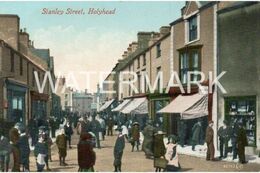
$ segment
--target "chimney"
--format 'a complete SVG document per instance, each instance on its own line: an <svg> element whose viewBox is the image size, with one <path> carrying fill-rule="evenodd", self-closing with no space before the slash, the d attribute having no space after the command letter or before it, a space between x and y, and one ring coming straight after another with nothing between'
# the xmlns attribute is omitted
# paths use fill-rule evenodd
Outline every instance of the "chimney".
<svg viewBox="0 0 260 173"><path fill-rule="evenodd" d="M149 39L150 41L152 32L138 32L137 36L138 38L138 42L137 40L138 45L139 46L137 47L142 49L148 47Z"/></svg>
<svg viewBox="0 0 260 173"><path fill-rule="evenodd" d="M12 47L17 50L19 49L19 30L20 20L18 16L16 15L0 15L0 24L1 22L0 29L1 33L0 35L0 39L4 40L4 41Z"/></svg>
<svg viewBox="0 0 260 173"><path fill-rule="evenodd" d="M132 52L135 52L138 47L138 43L136 42L132 42L131 44Z"/></svg>
<svg viewBox="0 0 260 173"><path fill-rule="evenodd" d="M160 34L163 35L168 34L170 31L170 26L162 26L160 29Z"/></svg>
<svg viewBox="0 0 260 173"><path fill-rule="evenodd" d="M123 55L122 56L123 59L127 58L127 51L124 51Z"/></svg>

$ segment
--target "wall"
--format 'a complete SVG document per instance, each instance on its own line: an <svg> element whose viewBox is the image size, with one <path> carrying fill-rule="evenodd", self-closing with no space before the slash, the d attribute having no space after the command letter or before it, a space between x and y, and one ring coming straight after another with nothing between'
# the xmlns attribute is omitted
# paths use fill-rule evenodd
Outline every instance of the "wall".
<svg viewBox="0 0 260 173"><path fill-rule="evenodd" d="M224 97L229 96L246 96L255 95L257 99L257 147L260 148L260 117L260 82L259 78L260 74L260 48L259 50L260 42L259 32L260 28L260 22L259 18L260 14L260 4L255 5L237 9L229 12L223 13L218 14L218 43L219 73L222 71L226 71L226 74L222 77L220 81L221 83L227 91L227 95L219 92L219 104L218 109L219 113L219 121L222 121L224 118ZM253 153L252 149L248 148L248 153Z"/></svg>

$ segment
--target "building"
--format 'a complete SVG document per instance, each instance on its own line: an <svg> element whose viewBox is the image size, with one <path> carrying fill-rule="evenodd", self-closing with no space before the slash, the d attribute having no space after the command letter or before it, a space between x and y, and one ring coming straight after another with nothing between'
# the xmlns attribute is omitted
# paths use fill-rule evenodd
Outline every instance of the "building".
<svg viewBox="0 0 260 173"><path fill-rule="evenodd" d="M88 113L90 113L92 112L91 107L92 102L93 104L93 95L87 92L87 90L83 91L85 92L76 91L72 93L72 111L75 112L79 112L80 115Z"/></svg>
<svg viewBox="0 0 260 173"><path fill-rule="evenodd" d="M69 87L66 86L66 81L65 77L59 77L57 78L58 82L58 85L56 94L60 97L61 103L61 109L64 111L71 112L73 109L73 103L72 99L73 93L73 89Z"/></svg>
<svg viewBox="0 0 260 173"><path fill-rule="evenodd" d="M226 74L222 77L220 81L227 93L218 92L218 126L220 127L224 119L228 120L232 125L236 122L242 122L246 129L249 145L246 149L246 154L258 154L257 152L260 148L260 100L260 52L259 48L260 42L260 35L259 37L260 23L259 19L260 13L260 6L259 2L237 2L233 5L218 11L218 74L226 70Z"/></svg>
<svg viewBox="0 0 260 173"><path fill-rule="evenodd" d="M31 42L29 38L29 34L24 30L20 30L20 18L16 15L0 15L0 37L1 41L0 48L0 70L1 74L0 85L0 116L7 121L14 123L20 121L26 124L30 118L45 118L49 116L49 109L50 111L49 102L50 100L48 82L42 92L39 91L37 87L37 80L41 85L45 73L48 69L47 63L37 56L32 54L29 49ZM35 71L38 75L38 79L34 76Z"/></svg>

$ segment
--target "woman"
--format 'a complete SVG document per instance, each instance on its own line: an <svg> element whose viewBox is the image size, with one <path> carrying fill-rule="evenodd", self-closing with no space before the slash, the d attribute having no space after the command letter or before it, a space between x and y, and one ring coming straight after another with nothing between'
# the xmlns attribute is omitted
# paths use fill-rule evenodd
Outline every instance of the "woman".
<svg viewBox="0 0 260 173"><path fill-rule="evenodd" d="M167 172L174 172L179 171L181 167L180 166L178 158L177 149L177 140L176 136L173 135L168 137L168 143L166 147L166 152L165 157L168 162L165 170Z"/></svg>
<svg viewBox="0 0 260 173"><path fill-rule="evenodd" d="M119 133L117 138L116 141L114 148L114 168L115 168L114 172L121 172L122 159L123 153L125 146L125 138L123 134L122 133L122 129L123 128L119 127L115 130Z"/></svg>
<svg viewBox="0 0 260 173"><path fill-rule="evenodd" d="M162 131L157 131L159 132L155 133L154 140L154 167L156 168L155 172L161 172L161 168L162 169L166 168L159 164L162 160L166 160L164 159L166 150L165 148L164 141L163 141L165 133Z"/></svg>
<svg viewBox="0 0 260 173"><path fill-rule="evenodd" d="M94 167L96 159L96 155L94 151L93 150L93 145L94 147L92 140L92 135L86 132L81 134L79 143L78 144L78 159L79 171L82 172L94 172Z"/></svg>

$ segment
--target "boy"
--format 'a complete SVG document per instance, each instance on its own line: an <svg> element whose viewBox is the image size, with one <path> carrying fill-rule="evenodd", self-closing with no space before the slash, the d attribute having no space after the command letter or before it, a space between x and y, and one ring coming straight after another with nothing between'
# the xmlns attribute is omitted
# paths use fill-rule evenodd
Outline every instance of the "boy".
<svg viewBox="0 0 260 173"><path fill-rule="evenodd" d="M61 166L66 166L69 165L65 163L65 158L67 154L67 140L66 138L64 129L62 129L61 128L60 133L57 137L56 142L59 152L60 167Z"/></svg>

